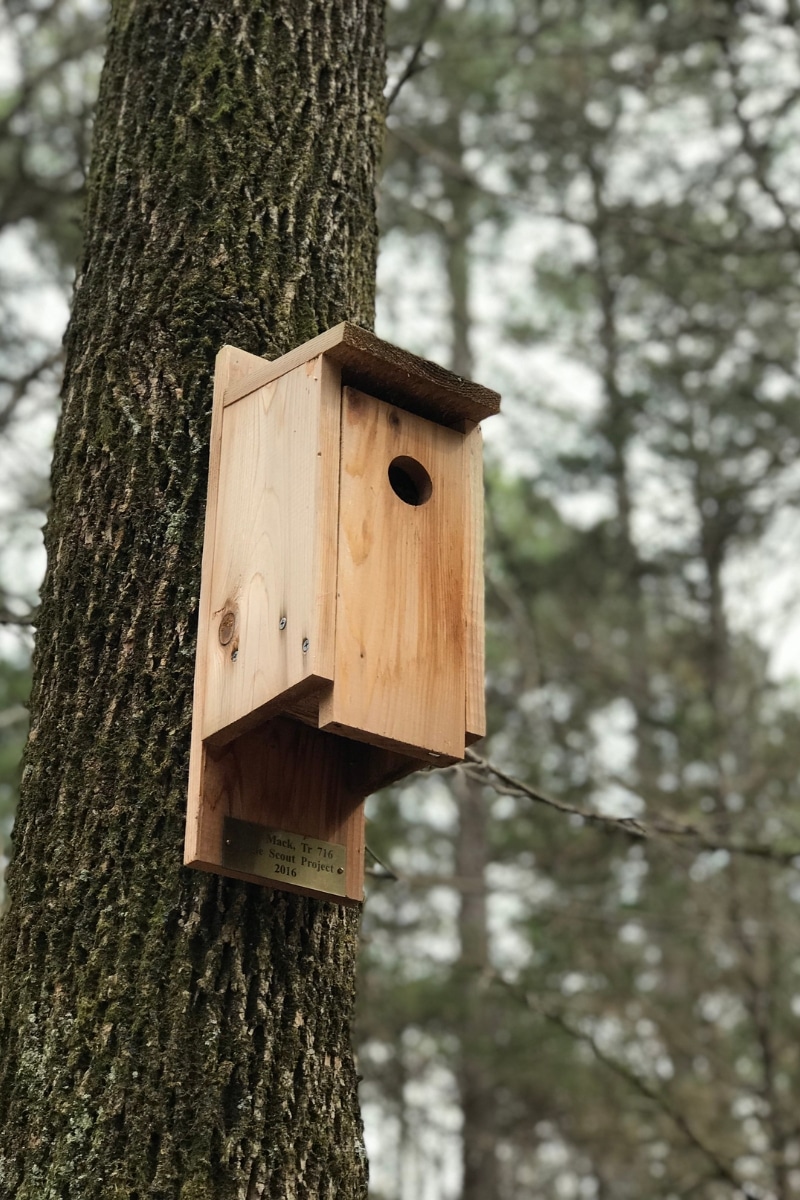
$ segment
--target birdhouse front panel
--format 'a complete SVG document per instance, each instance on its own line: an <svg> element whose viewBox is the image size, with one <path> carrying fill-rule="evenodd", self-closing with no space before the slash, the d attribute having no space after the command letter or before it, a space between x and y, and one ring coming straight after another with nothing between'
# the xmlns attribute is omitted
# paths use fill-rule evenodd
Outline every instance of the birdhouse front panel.
<svg viewBox="0 0 800 1200"><path fill-rule="evenodd" d="M468 478L465 472L464 435L356 390L343 388L340 472L336 637L332 688L320 704L320 727L437 762L463 759L465 743L465 571L464 516Z"/></svg>

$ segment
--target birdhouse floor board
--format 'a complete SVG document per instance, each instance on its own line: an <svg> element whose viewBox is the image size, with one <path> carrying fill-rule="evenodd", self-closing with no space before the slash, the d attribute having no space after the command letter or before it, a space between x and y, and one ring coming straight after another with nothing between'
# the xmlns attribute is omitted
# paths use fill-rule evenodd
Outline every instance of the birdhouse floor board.
<svg viewBox="0 0 800 1200"><path fill-rule="evenodd" d="M329 681L313 675L289 687L278 695L264 704L245 713L239 718L204 739L205 744L213 749L220 749L244 734L261 727L274 717L284 714L294 716L317 729L319 720L312 715L319 710L319 691L329 685Z"/></svg>

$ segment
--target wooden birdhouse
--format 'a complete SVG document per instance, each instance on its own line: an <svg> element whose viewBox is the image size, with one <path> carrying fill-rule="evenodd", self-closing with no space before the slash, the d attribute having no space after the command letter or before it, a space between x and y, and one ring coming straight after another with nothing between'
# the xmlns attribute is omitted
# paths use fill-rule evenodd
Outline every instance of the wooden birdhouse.
<svg viewBox="0 0 800 1200"><path fill-rule="evenodd" d="M197 653L185 860L188 865L296 892L352 903L362 900L364 869L364 799L369 793L424 766L458 763L468 744L484 734L482 455L479 421L499 410L498 395L343 323L273 362L227 346L217 357Z"/></svg>

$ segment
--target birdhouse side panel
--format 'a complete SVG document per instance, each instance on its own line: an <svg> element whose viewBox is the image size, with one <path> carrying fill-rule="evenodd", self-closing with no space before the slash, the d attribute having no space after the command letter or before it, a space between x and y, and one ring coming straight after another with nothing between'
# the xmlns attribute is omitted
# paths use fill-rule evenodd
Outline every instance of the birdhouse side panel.
<svg viewBox="0 0 800 1200"><path fill-rule="evenodd" d="M203 738L218 747L269 717L289 697L302 695L333 679L340 390L336 368L317 357L224 409L211 577L202 584L211 590L206 656Z"/></svg>
<svg viewBox="0 0 800 1200"><path fill-rule="evenodd" d="M333 690L320 701L320 727L411 753L428 762L463 758L465 725L465 561L464 544L465 480L463 435L355 390L343 388L337 626Z"/></svg>
<svg viewBox="0 0 800 1200"><path fill-rule="evenodd" d="M465 725L467 746L482 737L486 731L485 692L485 596L484 573L484 503L482 435L480 427L476 427L465 435L463 442L466 480L464 525L466 585L464 595L465 609L464 613L466 636L466 710Z"/></svg>
<svg viewBox="0 0 800 1200"><path fill-rule="evenodd" d="M205 755L202 736L204 707L206 700L206 650L212 618L210 610L210 582L217 512L221 441L225 394L228 387L249 375L265 361L250 353L225 344L217 355L215 364L209 468L196 653L188 801L185 846L185 863L195 862L204 837L207 813L203 805L203 786Z"/></svg>

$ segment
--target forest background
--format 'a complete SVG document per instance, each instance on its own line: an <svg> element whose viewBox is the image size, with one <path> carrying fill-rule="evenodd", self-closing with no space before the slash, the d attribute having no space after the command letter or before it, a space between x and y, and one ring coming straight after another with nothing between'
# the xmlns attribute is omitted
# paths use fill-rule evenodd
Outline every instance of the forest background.
<svg viewBox="0 0 800 1200"><path fill-rule="evenodd" d="M382 187L379 334L502 391L505 415L487 424L487 567L489 735L468 767L423 776L370 800L368 842L375 856L364 914L357 1040L375 1200L774 1198L800 1196L800 862L797 590L800 276L800 6L796 0L483 0L410 0L389 6L389 120ZM0 828L7 855L26 716L24 706L59 370L106 11L90 0L4 1L0 20Z"/></svg>

